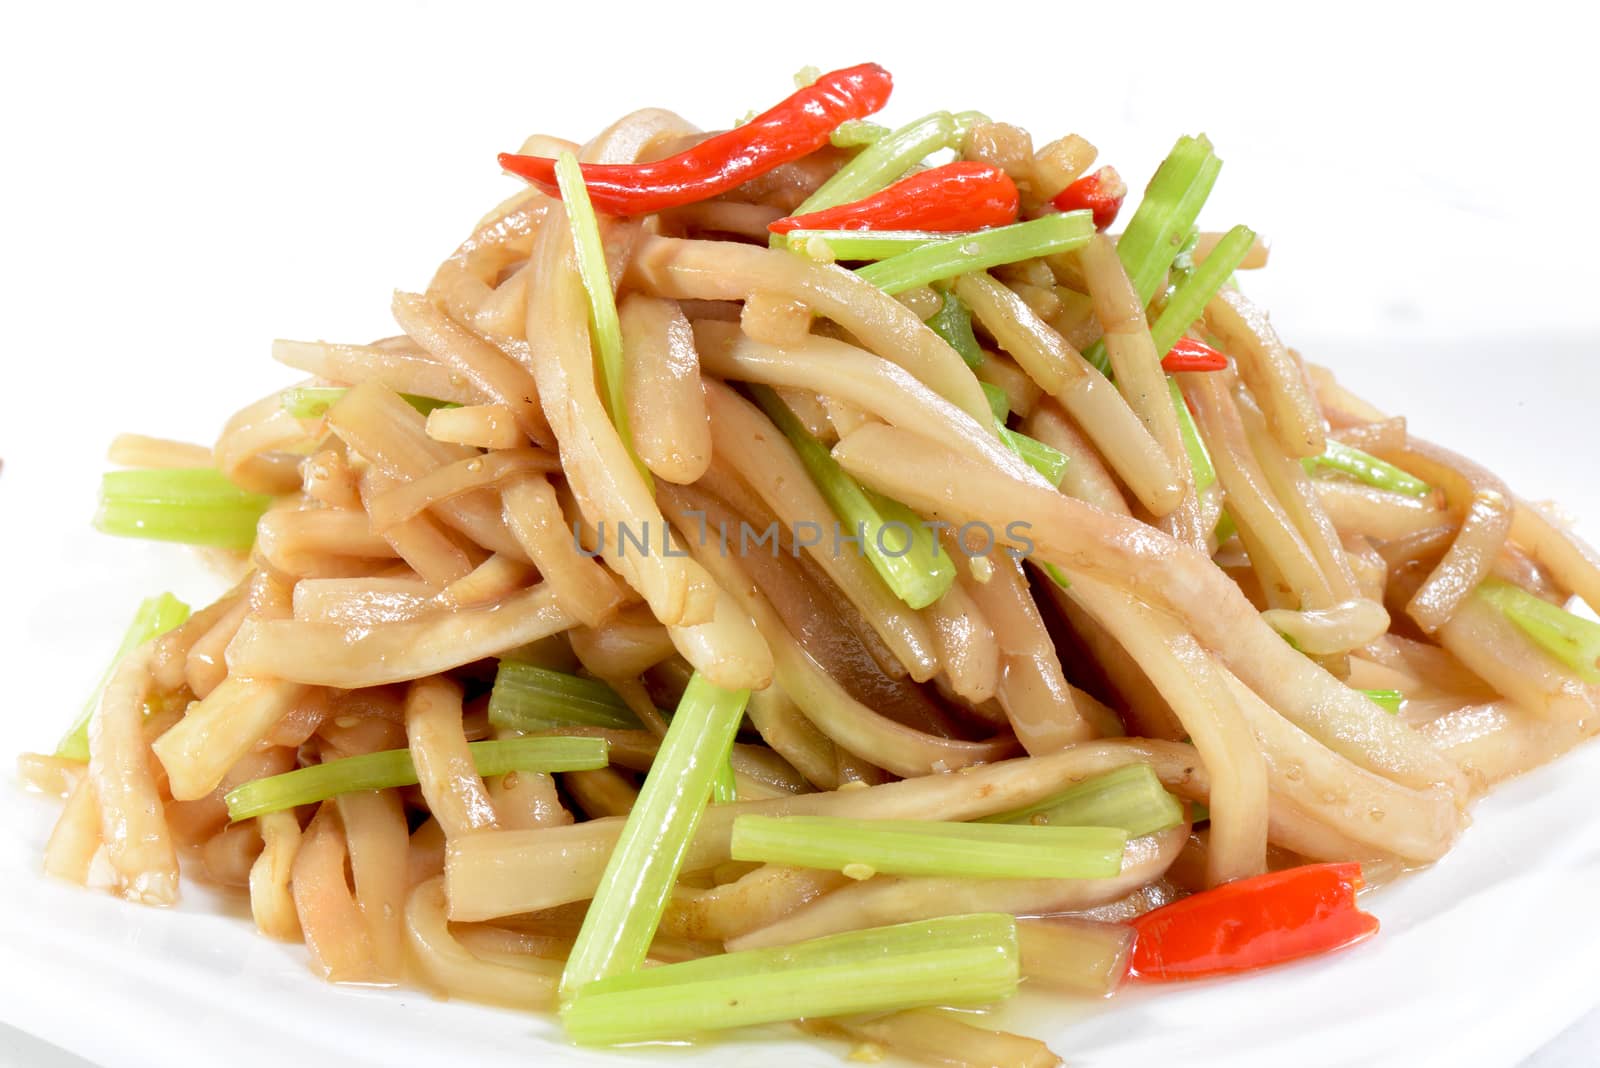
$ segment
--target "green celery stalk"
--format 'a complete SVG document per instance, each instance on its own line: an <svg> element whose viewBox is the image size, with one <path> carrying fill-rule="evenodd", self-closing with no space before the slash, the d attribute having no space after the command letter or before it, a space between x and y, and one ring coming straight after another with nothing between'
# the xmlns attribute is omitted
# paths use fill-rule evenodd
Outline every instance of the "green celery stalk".
<svg viewBox="0 0 1600 1068"><path fill-rule="evenodd" d="M900 178L913 166L932 152L950 145L956 129L955 118L948 112L940 110L872 141L794 210L793 215L801 215L856 201L880 191Z"/></svg>
<svg viewBox="0 0 1600 1068"><path fill-rule="evenodd" d="M1088 242L1095 232L1091 214L1087 211L1066 212L946 239L859 268L856 274L891 294L958 275L1080 248Z"/></svg>
<svg viewBox="0 0 1600 1068"><path fill-rule="evenodd" d="M564 1001L598 980L634 971L641 966L721 766L725 765L749 696L748 691L720 690L696 672L684 692L634 806L628 816L585 917L561 979L560 992Z"/></svg>
<svg viewBox="0 0 1600 1068"><path fill-rule="evenodd" d="M1128 833L1118 827L1044 826L799 816L772 817L743 814L734 820L731 843L732 859L839 871L862 865L876 873L909 876L984 878L1109 878L1119 873Z"/></svg>
<svg viewBox="0 0 1600 1068"><path fill-rule="evenodd" d="M1182 803L1166 790L1149 764L1128 765L1084 780L1055 795L1027 808L988 817L982 822L1059 827L1084 826L1120 828L1133 838L1178 826L1185 819Z"/></svg>
<svg viewBox="0 0 1600 1068"><path fill-rule="evenodd" d="M294 387L281 391L280 402L284 410L297 419L320 419L348 390L343 387ZM400 397L421 414L426 415L436 409L460 407L458 403L420 395L401 393Z"/></svg>
<svg viewBox="0 0 1600 1068"><path fill-rule="evenodd" d="M1220 514L1214 532L1214 536L1219 547L1232 538L1238 531L1237 523L1225 508Z"/></svg>
<svg viewBox="0 0 1600 1068"><path fill-rule="evenodd" d="M107 534L244 550L254 543L257 522L273 501L270 495L245 493L214 468L179 468L175 469L133 469L109 472L102 476L99 506L94 521L95 528Z"/></svg>
<svg viewBox="0 0 1600 1068"><path fill-rule="evenodd" d="M890 133L888 128L878 124L863 120L847 120L839 125L830 136L830 142L834 147L843 148L861 147L873 144Z"/></svg>
<svg viewBox="0 0 1600 1068"><path fill-rule="evenodd" d="M1039 473L1054 487L1058 487L1068 467L1068 458L1059 451L1041 441L1006 427L1002 424L997 425L997 431L1002 441Z"/></svg>
<svg viewBox="0 0 1600 1068"><path fill-rule="evenodd" d="M1427 496L1433 490L1428 484L1391 464L1355 448L1330 439L1322 455L1304 459L1302 463L1308 473L1314 473L1319 467L1341 472L1374 487L1415 497Z"/></svg>
<svg viewBox="0 0 1600 1068"><path fill-rule="evenodd" d="M1205 307L1227 281L1249 251L1255 239L1255 232L1241 225L1232 228L1219 242L1203 262L1199 264L1177 285L1151 329L1157 353L1165 355L1202 313Z"/></svg>
<svg viewBox="0 0 1600 1068"><path fill-rule="evenodd" d="M1571 613L1516 586L1496 579L1487 579L1477 589L1477 595L1500 611L1538 645L1570 669L1585 683L1600 685L1600 624Z"/></svg>
<svg viewBox="0 0 1600 1068"><path fill-rule="evenodd" d="M1167 379L1174 408L1178 419L1180 434L1193 474L1196 492L1203 492L1216 482L1215 470L1177 383L1169 375Z"/></svg>
<svg viewBox="0 0 1600 1068"><path fill-rule="evenodd" d="M828 256L837 261L876 261L904 253L931 243L948 239L949 233L925 231L796 229L784 235L783 239L789 250L810 255L815 250L819 259L824 248Z"/></svg>
<svg viewBox="0 0 1600 1068"><path fill-rule="evenodd" d="M605 406L624 445L633 453L632 440L623 392L623 352L620 324L597 219L576 156L568 151L558 155L555 169L559 191L567 209L569 224L576 249L579 272L589 300L590 323ZM635 456L635 462L649 484L650 476Z"/></svg>
<svg viewBox="0 0 1600 1068"><path fill-rule="evenodd" d="M954 126L950 143L950 147L959 152L963 147L966 136L975 125L991 123L991 118L984 113L973 109L954 113L953 118Z"/></svg>
<svg viewBox="0 0 1600 1068"><path fill-rule="evenodd" d="M522 661L503 659L499 662L488 706L488 718L491 725L499 728L533 732L572 726L583 726L623 730L638 729L640 725L630 708L614 690L603 682L558 671Z"/></svg>
<svg viewBox="0 0 1600 1068"><path fill-rule="evenodd" d="M711 787L711 804L724 804L733 802L738 800L737 784L731 762L725 760L718 765Z"/></svg>
<svg viewBox="0 0 1600 1068"><path fill-rule="evenodd" d="M770 387L750 385L750 393L791 444L840 521L862 536L860 549L893 592L911 607L921 609L933 603L951 587L956 575L954 563L942 550L932 531L907 507L862 487L841 468L824 445L812 436Z"/></svg>
<svg viewBox="0 0 1600 1068"><path fill-rule="evenodd" d="M1149 303L1195 222L1222 166L1206 136L1202 135L1195 137L1181 137L1152 178L1135 213L1129 221L1117 245L1119 256L1142 303Z"/></svg>
<svg viewBox="0 0 1600 1068"><path fill-rule="evenodd" d="M191 613L189 607L170 593L165 592L141 602L121 641L115 654L73 725L62 738L55 751L56 757L83 762L89 759L88 726L99 703L101 694L121 661L134 650L149 640L174 629L186 621Z"/></svg>
<svg viewBox="0 0 1600 1068"><path fill-rule="evenodd" d="M1139 205L1116 244L1119 257L1142 304L1147 306L1174 260L1184 246L1221 167L1208 139L1204 135L1194 138L1182 136L1152 178ZM1109 376L1110 367L1103 340L1094 342L1083 354L1088 361Z"/></svg>
<svg viewBox="0 0 1600 1068"><path fill-rule="evenodd" d="M927 325L958 353L966 364L973 369L980 367L986 358L974 334L970 311L955 293L943 292L940 309L926 321ZM1009 412L1009 401L1006 406L996 417L1003 422ZM988 384L982 384L988 389L998 389ZM990 396L991 407L995 407L995 400Z"/></svg>
<svg viewBox="0 0 1600 1068"><path fill-rule="evenodd" d="M1393 689L1369 689L1361 691L1371 700L1392 714L1397 714L1400 710L1404 700L1404 696L1400 691Z"/></svg>
<svg viewBox="0 0 1600 1068"><path fill-rule="evenodd" d="M244 783L224 795L231 821L236 821L323 800L345 793L401 787L418 783L418 776L409 749L396 749L343 758ZM604 739L585 737L536 737L474 742L468 746L479 774L486 777L517 771L559 772L596 769L608 765L608 744Z"/></svg>
<svg viewBox="0 0 1600 1068"><path fill-rule="evenodd" d="M985 382L980 382L980 386L984 393L995 421L1003 425L1010 415L1010 403L1009 398L1003 389L991 383Z"/></svg>
<svg viewBox="0 0 1600 1068"><path fill-rule="evenodd" d="M645 969L591 983L566 1004L561 1015L569 1038L584 1046L687 1038L701 1032L801 1018L888 1011L933 1005L978 1006L1004 1000L1016 992L1019 974L1016 922L1010 915L992 913L953 916L832 935L792 945L741 951Z"/></svg>

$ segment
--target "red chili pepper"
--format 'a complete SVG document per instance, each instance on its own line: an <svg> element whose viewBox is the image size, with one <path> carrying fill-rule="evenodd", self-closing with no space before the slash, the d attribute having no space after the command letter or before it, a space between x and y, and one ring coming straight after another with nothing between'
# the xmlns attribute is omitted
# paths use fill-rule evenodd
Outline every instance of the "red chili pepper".
<svg viewBox="0 0 1600 1068"><path fill-rule="evenodd" d="M1127 187L1116 170L1110 166L1105 166L1090 174L1073 182L1052 199L1051 204L1062 211L1091 209L1096 229L1104 231L1115 220L1127 192Z"/></svg>
<svg viewBox="0 0 1600 1068"><path fill-rule="evenodd" d="M1131 974L1140 979L1158 981L1178 980L1242 972L1337 949L1368 937L1378 930L1378 919L1356 907L1355 892L1363 884L1359 863L1306 865L1228 883L1149 912L1133 921L1137 935L1132 955Z"/></svg>
<svg viewBox="0 0 1600 1068"><path fill-rule="evenodd" d="M1181 337L1161 360L1162 369L1170 373L1215 371L1225 369L1228 364L1226 356L1208 345L1190 337Z"/></svg>
<svg viewBox="0 0 1600 1068"><path fill-rule="evenodd" d="M641 164L582 165L584 181L596 210L613 215L640 215L704 200L807 154L827 144L830 134L844 121L863 118L882 108L892 89L891 75L878 64L863 64L825 74L773 108L742 125L709 138L683 152L657 162ZM555 196L558 192L553 159L504 153L499 156L500 166Z"/></svg>
<svg viewBox="0 0 1600 1068"><path fill-rule="evenodd" d="M969 231L1016 222L1020 196L1014 182L1000 169L984 162L958 161L913 174L862 200L801 215L782 218L769 225L770 232L784 234L797 229L868 230L918 230L942 232Z"/></svg>

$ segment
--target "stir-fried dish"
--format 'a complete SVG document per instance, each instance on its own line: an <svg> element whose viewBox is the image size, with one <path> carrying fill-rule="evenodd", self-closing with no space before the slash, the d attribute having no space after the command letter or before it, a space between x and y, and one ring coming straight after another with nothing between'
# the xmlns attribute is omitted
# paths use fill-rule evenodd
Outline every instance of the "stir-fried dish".
<svg viewBox="0 0 1600 1068"><path fill-rule="evenodd" d="M173 904L184 873L244 893L262 935L303 945L314 970L331 981L406 985L558 1015L571 1041L593 1045L684 1040L735 1027L795 1020L806 1030L941 1064L1056 1064L1049 1048L966 1013L1031 987L1059 1000L1260 968L1345 947L1377 932L1357 891L1446 854L1483 790L1570 748L1600 724L1600 627L1568 603L1600 609L1600 560L1555 517L1470 460L1425 441L1284 344L1239 279L1268 253L1248 227L1204 231L1197 220L1222 164L1205 136L1181 138L1137 199L1077 134L1036 147L1026 131L974 112L938 111L892 130L868 121L889 99L890 75L873 64L802 76L788 100L712 135L661 109L630 113L583 145L537 135L499 163L523 181L445 260L423 292L395 294L396 335L365 344L277 341L273 357L307 376L232 415L212 448L143 437L116 439L96 521L107 533L206 545L234 563L233 588L195 612L167 593L145 602L98 690L54 754L22 757L25 778L66 798L44 857L48 872L149 905Z"/></svg>

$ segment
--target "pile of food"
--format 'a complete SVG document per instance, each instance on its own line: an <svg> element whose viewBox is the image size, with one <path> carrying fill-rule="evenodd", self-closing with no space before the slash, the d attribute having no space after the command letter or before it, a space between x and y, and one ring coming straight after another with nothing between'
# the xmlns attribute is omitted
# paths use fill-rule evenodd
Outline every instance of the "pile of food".
<svg viewBox="0 0 1600 1068"><path fill-rule="evenodd" d="M1258 968L1350 945L1377 931L1356 891L1448 852L1485 788L1571 748L1598 725L1600 625L1566 608L1573 596L1600 610L1600 561L1558 521L1473 462L1423 440L1286 347L1235 277L1268 257L1252 230L1198 228L1220 162L1205 137L1182 137L1129 211L1121 178L1076 134L1036 148L1026 131L974 112L937 112L892 130L867 121L889 99L890 75L872 64L816 74L777 107L709 136L666 110L634 111L583 145L538 135L500 164L527 184L481 220L420 293L394 297L399 334L367 344L278 341L273 357L309 376L238 411L211 448L127 435L114 444L97 523L109 533L205 545L234 554L238 583L198 612L163 594L143 604L103 684L54 754L23 757L26 779L67 799L45 855L48 872L155 906L177 901L180 871L245 893L263 935L304 943L314 969L332 982L417 983L449 995L558 1013L567 1036L584 1045L676 1040L777 1020L942 1064L1055 1064L1044 1044L947 1010L995 1004L1027 985L1063 999Z"/></svg>

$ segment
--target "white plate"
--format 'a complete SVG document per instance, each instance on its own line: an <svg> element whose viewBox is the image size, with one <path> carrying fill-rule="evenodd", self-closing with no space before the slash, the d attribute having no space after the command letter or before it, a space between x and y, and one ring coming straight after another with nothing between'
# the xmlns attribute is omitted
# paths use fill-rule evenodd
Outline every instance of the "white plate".
<svg viewBox="0 0 1600 1068"><path fill-rule="evenodd" d="M314 25L240 13L157 21L141 8L95 15L97 34L82 34L76 7L34 6L28 17L49 20L0 72L8 99L28 99L17 155L36 165L8 169L3 289L9 296L0 490L0 652L6 688L0 755L51 746L91 685L138 598L165 587L201 603L219 584L174 548L101 539L87 530L104 441L121 428L207 440L225 413L293 375L266 362L272 335L360 339L384 332L388 288L419 285L476 216L512 187L484 173L490 154L534 128L581 133L628 105L663 102L715 125L774 95L773 71L864 57L793 41L789 14L742 3L696 14L694 54L717 57L717 76L689 71L656 29L607 39L605 77L597 77L591 27L552 26L556 13L524 3L460 18L394 4L358 12L318 5ZM1500 19L1432 53L1404 41L1395 9L1375 36L1364 19L1318 26L1319 49L1284 51L1273 18L1242 19L1209 49L1181 19L1129 8L1123 47L1095 48L1068 26L954 58L942 19L853 3L830 15L808 4L805 26L847 20L902 86L889 121L905 121L935 106L979 106L1048 135L1080 128L1137 184L1178 130L1208 129L1229 162L1205 219L1216 227L1245 220L1275 238L1272 269L1244 279L1293 343L1381 405L1409 415L1413 431L1482 460L1529 497L1559 499L1600 539L1600 501L1593 484L1597 338L1591 254L1555 211L1528 227L1533 196L1560 208L1585 202L1594 144L1560 123L1545 102L1582 99L1578 33L1517 47ZM1445 861L1369 897L1385 928L1378 939L1344 954L1246 979L1119 995L1091 1005L1031 999L1005 1014L1077 1065L1513 1064L1600 1002L1600 821L1593 817L1600 748L1592 746L1498 790ZM592 1054L566 1047L549 1021L406 993L328 988L310 976L302 949L257 938L241 908L186 882L181 907L158 913L44 879L38 861L56 803L19 795L9 772L0 784L0 1022L104 1065L466 1064L837 1065L839 1052L774 1028L758 1041L663 1053ZM97 167L66 166L89 144L130 161L111 188ZM487 72L481 34L524 57L519 71ZM1501 77L1483 79L1472 50L1493 51ZM1110 10L1094 15L1095 39L1115 37ZM394 152L396 167L364 167L365 153ZM1425 123L1394 108L1426 99ZM1412 41L1434 40L1438 26L1424 18ZM1134 59L1134 40L1164 73Z"/></svg>

